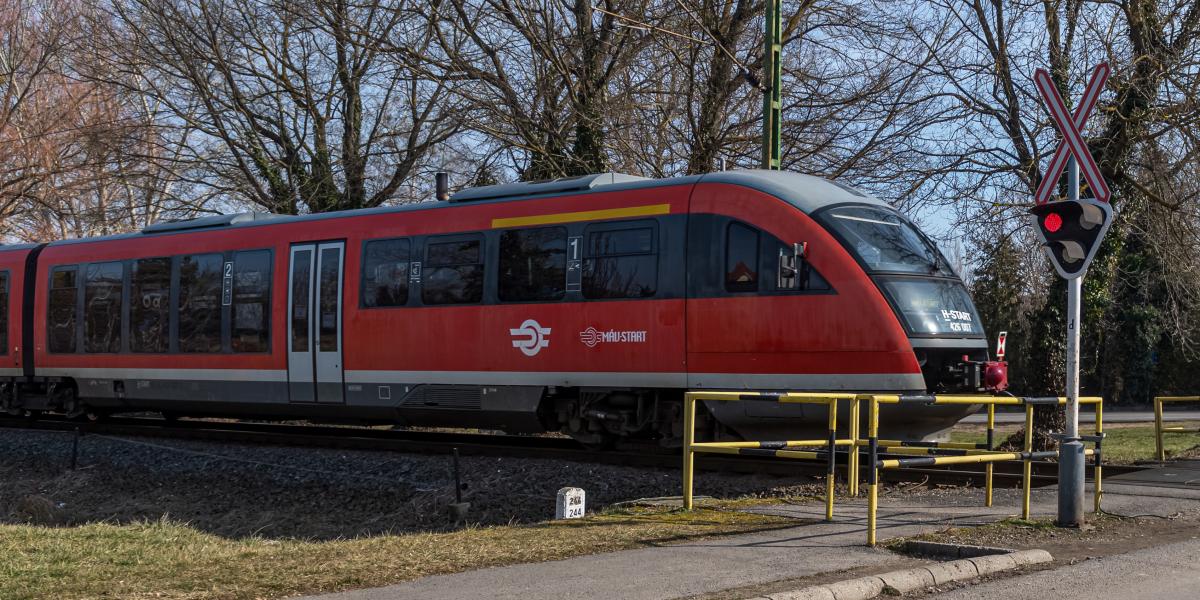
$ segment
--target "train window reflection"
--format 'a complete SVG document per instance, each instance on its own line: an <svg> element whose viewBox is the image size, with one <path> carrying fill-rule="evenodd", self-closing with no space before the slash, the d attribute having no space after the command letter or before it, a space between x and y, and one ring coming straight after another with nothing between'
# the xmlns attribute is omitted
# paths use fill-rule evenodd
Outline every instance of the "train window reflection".
<svg viewBox="0 0 1200 600"><path fill-rule="evenodd" d="M910 224L894 212L878 207L855 206L834 209L829 214L828 223L842 235L868 269L875 271L882 271L931 274L950 276L954 274L935 246Z"/></svg>
<svg viewBox="0 0 1200 600"><path fill-rule="evenodd" d="M8 340L7 333L8 335L9 285L9 280L8 271L0 272L0 355L7 354Z"/></svg>
<svg viewBox="0 0 1200 600"><path fill-rule="evenodd" d="M84 351L90 353L116 353L121 351L123 263L117 262L87 264L85 272L84 308Z"/></svg>
<svg viewBox="0 0 1200 600"><path fill-rule="evenodd" d="M318 347L320 351L330 352L339 350L339 314L340 252L341 248L325 248L320 251L318 289L319 313L319 327Z"/></svg>
<svg viewBox="0 0 1200 600"><path fill-rule="evenodd" d="M51 286L48 305L48 345L50 352L61 353L76 353L77 343L76 316L77 292L77 266L72 266L54 267L51 276Z"/></svg>
<svg viewBox="0 0 1200 600"><path fill-rule="evenodd" d="M362 305L368 308L402 306L407 303L408 293L410 250L410 241L406 239L369 240L365 246L362 277Z"/></svg>
<svg viewBox="0 0 1200 600"><path fill-rule="evenodd" d="M562 227L542 228L505 231L500 236L500 267L498 293L501 301L545 301L563 299L565 292L567 230Z"/></svg>
<svg viewBox="0 0 1200 600"><path fill-rule="evenodd" d="M607 228L597 231L588 231L586 247L587 251L583 263L582 291L585 297L590 299L613 298L637 298L652 297L656 292L658 259L654 244L657 225L613 228Z"/></svg>
<svg viewBox="0 0 1200 600"><path fill-rule="evenodd" d="M131 295L130 304L131 328L130 351L140 353L165 353L169 351L169 311L171 264L171 258L149 258L135 261L132 268L131 279Z"/></svg>
<svg viewBox="0 0 1200 600"><path fill-rule="evenodd" d="M268 350L269 338L271 265L271 254L269 250L239 251L234 256L231 347L234 352L264 352Z"/></svg>
<svg viewBox="0 0 1200 600"><path fill-rule="evenodd" d="M432 238L427 245L427 256L422 287L422 302L427 305L476 303L482 300L484 274L482 260L481 237L473 236L469 238L442 242L436 240L445 238Z"/></svg>
<svg viewBox="0 0 1200 600"><path fill-rule="evenodd" d="M222 283L221 272L223 257L219 254L181 256L179 279L178 332L180 352L215 353L221 352L221 297Z"/></svg>
<svg viewBox="0 0 1200 600"><path fill-rule="evenodd" d="M884 290L892 299L910 333L918 335L937 335L959 337L982 337L983 330L970 297L962 283L956 280L915 278L889 277L881 279Z"/></svg>
<svg viewBox="0 0 1200 600"><path fill-rule="evenodd" d="M292 291L291 310L292 352L306 352L310 351L309 337L310 333L309 319L311 299L311 289L310 285L312 264L312 250L301 250L294 253L292 259Z"/></svg>
<svg viewBox="0 0 1200 600"><path fill-rule="evenodd" d="M738 223L730 223L727 232L726 251L725 287L728 292L750 292L757 291L758 285L759 234L757 230Z"/></svg>

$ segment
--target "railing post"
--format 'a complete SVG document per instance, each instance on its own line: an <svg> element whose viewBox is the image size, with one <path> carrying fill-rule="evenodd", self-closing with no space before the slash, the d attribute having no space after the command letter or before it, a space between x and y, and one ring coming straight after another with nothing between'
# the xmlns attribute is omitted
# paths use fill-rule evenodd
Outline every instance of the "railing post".
<svg viewBox="0 0 1200 600"><path fill-rule="evenodd" d="M1094 511L1097 515L1101 512L1102 494L1102 451L1103 429L1103 398L1101 397L1095 405L1095 414L1096 426L1095 431L1097 438L1095 443L1094 462Z"/></svg>
<svg viewBox="0 0 1200 600"><path fill-rule="evenodd" d="M870 396L869 403L868 434L868 446L869 450L868 467L868 526L867 539L868 545L874 547L876 543L876 534L878 499L878 484L879 480L878 457L878 438L879 406L878 399L874 396Z"/></svg>
<svg viewBox="0 0 1200 600"><path fill-rule="evenodd" d="M1022 519L1026 520L1030 520L1031 478L1031 455L1033 443L1033 426L1034 406L1025 401L1026 416L1025 414L1025 434L1023 464L1023 486Z"/></svg>
<svg viewBox="0 0 1200 600"><path fill-rule="evenodd" d="M851 446L848 455L848 494L852 497L857 497L859 493L859 463L860 407L859 397L854 397L850 402L849 419L850 417L849 432Z"/></svg>
<svg viewBox="0 0 1200 600"><path fill-rule="evenodd" d="M1165 461L1165 453L1163 437L1163 405L1161 397L1154 397L1154 406L1156 445L1156 455L1158 461Z"/></svg>
<svg viewBox="0 0 1200 600"><path fill-rule="evenodd" d="M690 392L685 392L684 403L684 429L683 452L683 509L692 511L693 505L693 486L694 458L692 447L694 440L695 414L695 400Z"/></svg>
<svg viewBox="0 0 1200 600"><path fill-rule="evenodd" d="M993 463L989 462L985 466L985 507L991 507L993 504L993 484L994 468ZM987 447L988 451L994 451L995 417L995 403L988 403L987 426Z"/></svg>
<svg viewBox="0 0 1200 600"><path fill-rule="evenodd" d="M837 399L830 397L827 401L828 413L828 439L827 444L828 450L826 496L826 521L832 521L833 517L836 471Z"/></svg>

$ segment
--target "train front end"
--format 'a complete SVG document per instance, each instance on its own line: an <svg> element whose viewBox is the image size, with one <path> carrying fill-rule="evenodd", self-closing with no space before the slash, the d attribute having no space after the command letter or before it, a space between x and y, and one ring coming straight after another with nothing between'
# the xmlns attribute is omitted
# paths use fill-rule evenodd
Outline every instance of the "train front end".
<svg viewBox="0 0 1200 600"><path fill-rule="evenodd" d="M843 333L830 347L827 375L813 377L811 385L777 391L826 391L899 394L993 394L1007 389L1007 365L990 357L988 340L966 285L930 238L891 206L846 186L792 173L747 172L742 181L792 206L797 231L809 239L796 239L795 263L819 270L833 285L839 308L820 312L816 297L796 297L794 313L830 321L835 325L809 323L808 329L835 329ZM825 407L817 405L788 405L766 410L748 403L708 404L717 420L745 439L776 439L804 431L821 432L825 423ZM979 408L967 405L930 405L908 403L881 407L881 435L909 439L942 439L956 423ZM851 385L855 373L878 372L877 385ZM899 355L904 359L885 363L878 357ZM855 364L855 355L873 364ZM878 370L886 364L895 370L889 373ZM795 334L802 339L809 333L803 329ZM845 424L848 414L841 414L838 421Z"/></svg>
<svg viewBox="0 0 1200 600"><path fill-rule="evenodd" d="M917 361L920 365L928 393L974 393L999 392L1007 389L1007 368L1003 362L990 360L987 341L974 304L964 284L931 240L893 209L880 206L851 204L830 207L816 212L813 216L842 243L843 247L853 255L887 300L906 332Z"/></svg>

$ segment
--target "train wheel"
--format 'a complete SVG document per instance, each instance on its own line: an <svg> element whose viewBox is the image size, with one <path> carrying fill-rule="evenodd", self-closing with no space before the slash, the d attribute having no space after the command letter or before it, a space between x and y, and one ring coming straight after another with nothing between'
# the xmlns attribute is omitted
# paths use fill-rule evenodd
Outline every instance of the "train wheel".
<svg viewBox="0 0 1200 600"><path fill-rule="evenodd" d="M67 387L61 393L62 397L61 404L61 408L63 412L69 420L80 420L84 418L87 410L87 406L79 400L73 387Z"/></svg>

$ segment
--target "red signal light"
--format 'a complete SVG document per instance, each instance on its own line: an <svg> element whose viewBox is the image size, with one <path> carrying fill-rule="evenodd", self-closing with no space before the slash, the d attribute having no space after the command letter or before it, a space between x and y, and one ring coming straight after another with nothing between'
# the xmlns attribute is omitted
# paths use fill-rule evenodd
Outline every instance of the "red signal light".
<svg viewBox="0 0 1200 600"><path fill-rule="evenodd" d="M1049 233L1054 233L1060 230L1063 224L1063 218L1056 213L1049 213L1045 218L1043 222L1044 227Z"/></svg>

